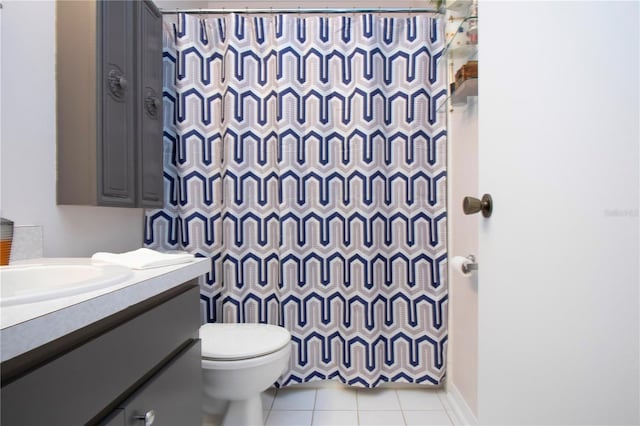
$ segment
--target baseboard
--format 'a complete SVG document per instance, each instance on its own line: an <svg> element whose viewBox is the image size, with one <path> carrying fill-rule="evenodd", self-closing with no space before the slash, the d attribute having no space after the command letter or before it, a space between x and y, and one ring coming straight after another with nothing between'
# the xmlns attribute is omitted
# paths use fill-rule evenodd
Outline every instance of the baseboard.
<svg viewBox="0 0 640 426"><path fill-rule="evenodd" d="M449 406L446 410L454 417L453 421L456 426L474 426L478 425L478 421L474 414L466 402L457 388L452 383L447 383L445 391L446 397L446 402Z"/></svg>

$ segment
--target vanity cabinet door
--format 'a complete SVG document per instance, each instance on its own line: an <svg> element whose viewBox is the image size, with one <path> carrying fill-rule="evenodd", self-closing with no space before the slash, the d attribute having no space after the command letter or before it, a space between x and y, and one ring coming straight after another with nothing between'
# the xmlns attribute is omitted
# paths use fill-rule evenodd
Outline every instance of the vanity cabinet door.
<svg viewBox="0 0 640 426"><path fill-rule="evenodd" d="M145 416L153 417L153 426L202 426L202 395L201 348L200 341L198 340L166 366L136 393L124 406L126 426L140 426L144 424Z"/></svg>
<svg viewBox="0 0 640 426"><path fill-rule="evenodd" d="M102 95L98 100L102 109L98 126L98 167L99 203L107 205L114 204L129 206L135 205L135 124L135 83L134 48L133 44L135 24L135 2L125 1L100 1L98 16L99 57L101 73L99 91Z"/></svg>
<svg viewBox="0 0 640 426"><path fill-rule="evenodd" d="M162 87L162 15L155 5L148 0L139 3L140 10L138 34L140 38L138 45L139 75L140 79L138 94L141 106L138 110L139 136L139 154L140 158L138 176L139 205L145 207L163 207L163 128Z"/></svg>
<svg viewBox="0 0 640 426"><path fill-rule="evenodd" d="M99 422L99 426L125 426L126 424L124 409L117 409L103 422Z"/></svg>

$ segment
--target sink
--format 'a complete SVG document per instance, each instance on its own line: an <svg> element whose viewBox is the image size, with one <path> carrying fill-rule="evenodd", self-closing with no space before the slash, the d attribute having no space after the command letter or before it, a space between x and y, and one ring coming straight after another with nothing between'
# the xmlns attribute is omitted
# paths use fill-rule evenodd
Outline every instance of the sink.
<svg viewBox="0 0 640 426"><path fill-rule="evenodd" d="M128 268L116 265L73 262L64 262L62 259L48 263L29 264L0 267L0 306L8 306L54 299L73 295L108 287L123 281L132 275L132 271Z"/></svg>

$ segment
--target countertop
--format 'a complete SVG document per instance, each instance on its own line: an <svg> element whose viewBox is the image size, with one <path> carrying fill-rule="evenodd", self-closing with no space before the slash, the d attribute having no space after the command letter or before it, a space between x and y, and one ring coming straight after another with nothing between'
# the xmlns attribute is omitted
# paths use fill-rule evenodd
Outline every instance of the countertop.
<svg viewBox="0 0 640 426"><path fill-rule="evenodd" d="M51 300L4 307L0 311L0 363L8 360L120 311L208 272L210 267L210 260L205 258L196 258L193 262L170 266L141 270L132 270L132 275L120 283L104 288L81 294ZM59 259L45 259L24 260L19 264L40 263ZM91 263L90 259L69 258L70 261Z"/></svg>

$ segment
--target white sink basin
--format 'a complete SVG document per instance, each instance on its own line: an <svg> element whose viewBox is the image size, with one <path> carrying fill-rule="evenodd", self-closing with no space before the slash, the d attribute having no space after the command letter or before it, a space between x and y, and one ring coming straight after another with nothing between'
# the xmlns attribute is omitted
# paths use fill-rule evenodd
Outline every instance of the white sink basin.
<svg viewBox="0 0 640 426"><path fill-rule="evenodd" d="M54 299L86 292L111 286L123 281L132 275L131 269L122 266L103 264L46 263L42 264L29 264L13 266L0 267L0 306L8 306Z"/></svg>

